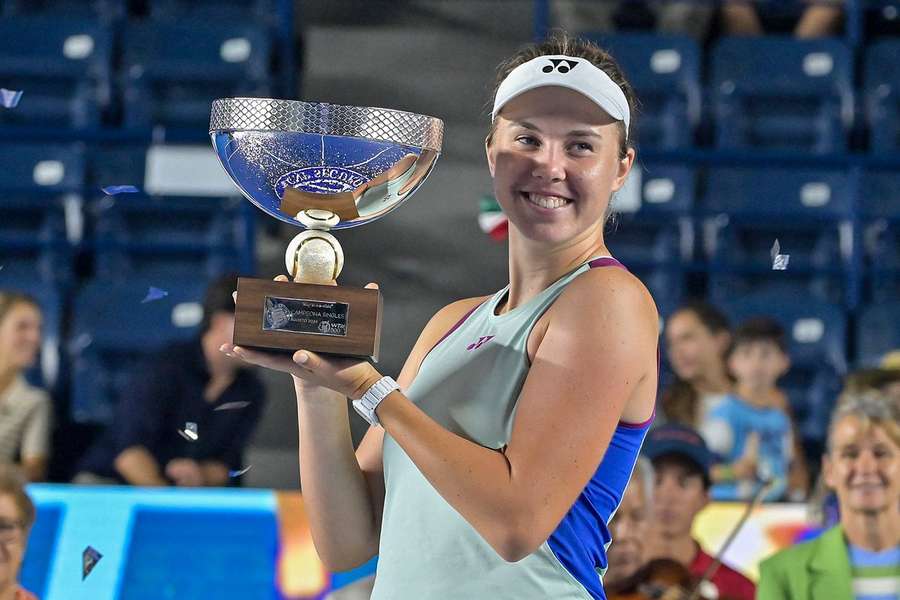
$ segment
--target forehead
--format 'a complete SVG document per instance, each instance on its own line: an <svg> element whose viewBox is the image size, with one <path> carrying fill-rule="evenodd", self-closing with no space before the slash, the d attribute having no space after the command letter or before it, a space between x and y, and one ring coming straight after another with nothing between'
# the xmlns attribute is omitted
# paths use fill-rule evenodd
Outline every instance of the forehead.
<svg viewBox="0 0 900 600"><path fill-rule="evenodd" d="M505 121L558 121L589 127L611 125L617 122L606 111L582 94L567 88L556 86L544 86L523 93L507 102L499 114L501 122Z"/></svg>
<svg viewBox="0 0 900 600"><path fill-rule="evenodd" d="M12 496L8 494L0 493L0 518L11 520L19 519L21 516Z"/></svg>
<svg viewBox="0 0 900 600"><path fill-rule="evenodd" d="M873 446L877 444L887 444L897 449L897 445L886 432L883 426L877 423L867 423L856 416L850 415L840 420L835 426L831 435L832 446L836 448L853 445L860 446Z"/></svg>
<svg viewBox="0 0 900 600"><path fill-rule="evenodd" d="M17 302L11 306L6 316L5 320L9 321L14 320L20 320L24 318L33 318L40 317L40 312L38 308L29 302Z"/></svg>
<svg viewBox="0 0 900 600"><path fill-rule="evenodd" d="M669 318L666 330L668 334L674 335L692 332L705 331L706 329L695 313L689 310L683 310L676 313Z"/></svg>

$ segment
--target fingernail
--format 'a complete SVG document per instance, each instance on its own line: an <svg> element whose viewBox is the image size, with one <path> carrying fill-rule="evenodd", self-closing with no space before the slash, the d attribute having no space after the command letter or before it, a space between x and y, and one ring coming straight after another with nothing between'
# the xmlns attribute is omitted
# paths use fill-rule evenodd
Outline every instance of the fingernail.
<svg viewBox="0 0 900 600"><path fill-rule="evenodd" d="M309 355L305 353L299 353L296 357L295 361L299 363L304 363L308 361Z"/></svg>

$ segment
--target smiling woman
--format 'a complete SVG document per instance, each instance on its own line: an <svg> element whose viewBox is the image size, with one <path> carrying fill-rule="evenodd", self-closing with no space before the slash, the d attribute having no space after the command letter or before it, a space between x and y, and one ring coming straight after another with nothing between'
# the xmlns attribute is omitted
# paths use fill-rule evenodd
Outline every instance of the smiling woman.
<svg viewBox="0 0 900 600"><path fill-rule="evenodd" d="M35 507L24 489L24 482L19 473L8 465L0 465L0 598L15 600L37 600L34 595L18 585L17 580L27 544L28 535L35 519Z"/></svg>
<svg viewBox="0 0 900 600"><path fill-rule="evenodd" d="M290 360L227 345L222 350L257 364L293 374L297 393L304 497L317 550L330 569L347 570L380 555L372 599L467 598L545 598L581 600L604 598L602 578L608 566L609 520L619 504L653 414L657 384L658 314L648 290L608 253L602 234L612 194L622 187L636 155L630 143L634 95L610 55L588 42L559 37L521 51L500 67L486 151L496 197L509 218L509 285L492 295L455 301L438 312L422 332L396 382L363 362L320 356L301 348ZM345 395L372 425L354 455L347 420Z"/></svg>

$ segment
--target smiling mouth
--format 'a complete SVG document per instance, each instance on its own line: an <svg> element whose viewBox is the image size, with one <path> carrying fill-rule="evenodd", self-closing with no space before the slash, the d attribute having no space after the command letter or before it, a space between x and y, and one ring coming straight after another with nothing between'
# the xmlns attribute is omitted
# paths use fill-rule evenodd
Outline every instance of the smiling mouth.
<svg viewBox="0 0 900 600"><path fill-rule="evenodd" d="M552 195L547 195L529 192L520 192L520 196L525 200L532 204L545 209L556 209L561 208L571 203L572 200L564 197Z"/></svg>

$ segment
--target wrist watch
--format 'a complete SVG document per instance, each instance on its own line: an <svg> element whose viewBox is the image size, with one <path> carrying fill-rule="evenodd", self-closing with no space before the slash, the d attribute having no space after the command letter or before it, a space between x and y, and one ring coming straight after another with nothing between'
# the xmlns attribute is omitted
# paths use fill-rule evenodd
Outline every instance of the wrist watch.
<svg viewBox="0 0 900 600"><path fill-rule="evenodd" d="M353 408L371 425L381 426L380 422L377 417L375 411L379 404L392 392L400 389L396 381L392 378L388 376L384 376L369 388L360 399L352 401Z"/></svg>

